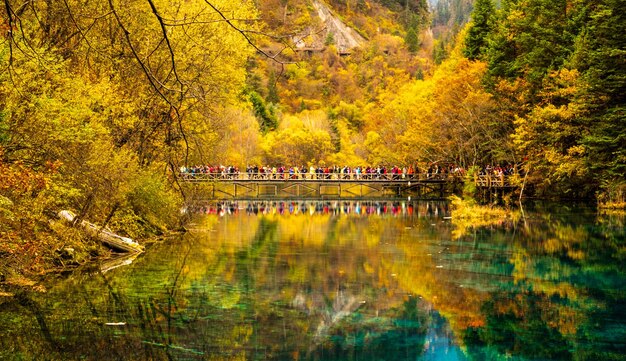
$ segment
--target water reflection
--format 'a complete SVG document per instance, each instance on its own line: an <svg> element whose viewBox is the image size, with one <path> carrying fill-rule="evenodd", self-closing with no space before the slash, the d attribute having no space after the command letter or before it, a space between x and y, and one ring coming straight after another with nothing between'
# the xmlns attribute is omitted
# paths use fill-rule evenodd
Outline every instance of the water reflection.
<svg viewBox="0 0 626 361"><path fill-rule="evenodd" d="M527 210L527 218L519 224L478 228L455 239L446 203L328 201L313 205L309 202L220 203L213 212L197 212L189 234L158 243L128 266L86 269L69 278L51 282L47 293L23 294L0 303L0 359L191 360L622 360L626 353L625 274L624 263L626 242L623 218L605 218L581 209ZM369 207L377 211L362 213Z"/></svg>
<svg viewBox="0 0 626 361"><path fill-rule="evenodd" d="M411 216L415 215L420 216L436 217L449 214L449 203L440 201L421 202L401 201L351 201L335 200L333 201L230 201L208 202L192 206L187 210L194 214L236 215L242 213L258 215L315 215L313 214L368 216L373 215Z"/></svg>

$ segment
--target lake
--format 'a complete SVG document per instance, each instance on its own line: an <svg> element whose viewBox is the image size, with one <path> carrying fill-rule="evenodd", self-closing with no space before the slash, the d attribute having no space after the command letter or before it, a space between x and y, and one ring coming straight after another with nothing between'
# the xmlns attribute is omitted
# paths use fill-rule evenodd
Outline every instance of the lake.
<svg viewBox="0 0 626 361"><path fill-rule="evenodd" d="M15 360L497 360L626 360L626 235L624 214L601 215L584 205L542 204L527 206L520 218L472 228L453 219L447 202L360 201L208 203L187 211L194 213L186 234L154 243L140 256L107 260L46 281L45 289L0 302L0 359Z"/></svg>

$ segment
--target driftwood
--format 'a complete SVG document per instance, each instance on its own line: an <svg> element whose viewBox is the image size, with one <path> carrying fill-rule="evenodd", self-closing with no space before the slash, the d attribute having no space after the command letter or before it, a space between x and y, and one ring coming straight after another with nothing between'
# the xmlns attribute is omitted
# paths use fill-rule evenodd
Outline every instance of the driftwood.
<svg viewBox="0 0 626 361"><path fill-rule="evenodd" d="M123 252L142 252L143 248L141 245L129 238L120 236L99 227L87 221L81 221L77 226L81 228L90 236L98 239L107 246L115 250ZM59 212L58 216L63 220L70 224L74 224L76 220L76 216L72 211L64 210Z"/></svg>

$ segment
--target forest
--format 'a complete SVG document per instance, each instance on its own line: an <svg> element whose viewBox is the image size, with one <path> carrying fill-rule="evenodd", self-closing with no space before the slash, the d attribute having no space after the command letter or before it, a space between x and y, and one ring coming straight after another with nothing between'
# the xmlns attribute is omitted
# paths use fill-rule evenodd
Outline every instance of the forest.
<svg viewBox="0 0 626 361"><path fill-rule="evenodd" d="M75 252L70 262L81 262L99 253L97 244L84 240L79 231L51 222L58 210L71 209L79 216L135 239L157 236L180 227L180 210L186 195L177 178L180 167L207 164L245 167L252 164L269 166L455 164L468 169L492 164L515 164L528 175L528 195L545 198L587 199L623 207L626 188L626 8L621 0L436 0L240 0L189 0L25 1L5 0L0 21L0 282L17 274L38 274L67 264L57 251L70 246Z"/></svg>

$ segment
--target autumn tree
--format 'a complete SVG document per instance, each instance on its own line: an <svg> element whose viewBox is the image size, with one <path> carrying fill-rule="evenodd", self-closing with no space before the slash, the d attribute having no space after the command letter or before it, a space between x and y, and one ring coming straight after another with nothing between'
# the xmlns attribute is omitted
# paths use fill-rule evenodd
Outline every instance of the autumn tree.
<svg viewBox="0 0 626 361"><path fill-rule="evenodd" d="M584 196L592 186L589 170L585 164L585 150L581 143L581 136L585 131L580 121L581 111L572 101L581 84L579 73L575 70L564 69L553 73L544 82L543 88L538 96L542 100L525 116L520 115L516 117L513 138L517 148L526 159L526 168L531 174L530 181L536 185L539 193L546 194L556 191L560 194L576 197Z"/></svg>
<svg viewBox="0 0 626 361"><path fill-rule="evenodd" d="M295 116L291 115L285 117L276 131L268 133L261 144L262 151L264 152L265 160L271 165L277 166L281 165L288 166L316 165L325 160L332 152L333 148L330 135L328 120L323 112L319 111L306 111Z"/></svg>
<svg viewBox="0 0 626 361"><path fill-rule="evenodd" d="M486 53L489 63L487 82L501 104L511 104L507 118L516 118L515 140L521 154L529 159L541 190L578 196L589 196L601 186L621 187L620 175L624 173L625 164L621 141L624 136L623 85L623 41L619 35L623 27L624 12L616 2L609 1L588 5L575 1L551 1L530 0L526 1L505 1L499 13L497 25L489 36L490 42Z"/></svg>
<svg viewBox="0 0 626 361"><path fill-rule="evenodd" d="M373 158L386 162L399 162L405 164L418 160L424 162L453 162L466 167L504 161L514 161L515 156L510 142L506 135L512 133L512 122L505 122L498 118L498 109L492 95L487 92L481 84L487 69L487 64L480 61L473 62L461 56L461 47L458 43L449 59L443 62L431 77L421 81L414 81L402 86L396 93L385 93L381 100L382 107L378 109L372 107L368 114L370 129L366 142L374 153Z"/></svg>
<svg viewBox="0 0 626 361"><path fill-rule="evenodd" d="M56 172L46 176L47 185L31 203L24 194L8 195L12 204L38 204L28 216L40 223L40 232L50 232L44 221L62 209L72 209L84 217L103 225L116 225L116 231L138 237L147 229L157 232L172 226L180 200L172 191L172 175L190 156L200 154L202 140L207 139L220 125L219 111L226 105L238 103L245 78L244 63L254 49L247 29L254 30L256 14L253 4L248 2L204 1L165 2L160 0L88 2L67 1L23 3L7 0L4 5L0 24L3 40L0 44L0 131L2 163L10 167L23 167L35 175L44 174L52 163Z"/></svg>

